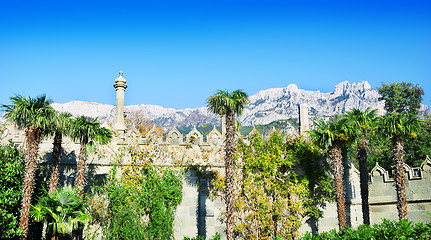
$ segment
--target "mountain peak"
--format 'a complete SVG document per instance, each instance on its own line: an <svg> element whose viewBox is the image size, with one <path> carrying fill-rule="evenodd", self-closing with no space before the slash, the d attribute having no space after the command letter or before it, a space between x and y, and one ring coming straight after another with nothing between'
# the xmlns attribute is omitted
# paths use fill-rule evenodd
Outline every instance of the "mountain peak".
<svg viewBox="0 0 431 240"><path fill-rule="evenodd" d="M335 90L333 94L336 96L339 96L348 94L353 92L362 93L368 90L371 90L371 86L370 85L367 81L363 81L359 83L355 83L351 84L347 81L343 81L335 86Z"/></svg>
<svg viewBox="0 0 431 240"><path fill-rule="evenodd" d="M384 101L378 101L379 95L378 91L371 88L370 84L366 80L359 83L351 83L345 81L336 85L333 93L323 93L319 91L307 91L300 89L294 84L290 84L286 87L282 88L273 88L260 91L249 98L250 103L243 113L238 119L244 126L270 123L274 121L294 118L298 118L298 104L306 104L309 108L309 115L312 120L337 114L340 108L344 111L346 111L356 108L363 110L369 107L374 109L378 109L380 114L384 114ZM138 105L125 106L126 114L136 111L140 111L153 123L160 125L166 129L170 129L175 125L179 127L205 126L220 125L220 118L208 111L206 107L181 109L181 110L153 105L142 104ZM101 104L78 101L74 101L64 104L54 103L53 106L56 110L69 112L75 115L87 115L93 117L99 117L100 120L113 118L115 109L115 105ZM421 108L421 114L428 114L431 112L428 106L424 105Z"/></svg>
<svg viewBox="0 0 431 240"><path fill-rule="evenodd" d="M295 84L289 84L286 88L286 90L293 92L299 91L298 90L298 86Z"/></svg>

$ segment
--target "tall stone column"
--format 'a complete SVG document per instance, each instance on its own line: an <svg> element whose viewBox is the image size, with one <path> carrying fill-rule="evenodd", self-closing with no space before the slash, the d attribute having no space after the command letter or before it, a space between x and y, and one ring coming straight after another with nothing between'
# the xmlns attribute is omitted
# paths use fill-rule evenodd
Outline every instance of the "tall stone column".
<svg viewBox="0 0 431 240"><path fill-rule="evenodd" d="M126 129L125 124L125 119L124 101L124 97L125 89L127 88L126 79L123 78L123 73L121 70L119 73L119 77L115 80L115 84L113 85L116 90L116 108L114 122L114 129L118 131L119 133L123 135L124 134Z"/></svg>
<svg viewBox="0 0 431 240"><path fill-rule="evenodd" d="M306 104L300 104L298 105L299 113L299 134L302 135L310 128L309 124L308 107Z"/></svg>

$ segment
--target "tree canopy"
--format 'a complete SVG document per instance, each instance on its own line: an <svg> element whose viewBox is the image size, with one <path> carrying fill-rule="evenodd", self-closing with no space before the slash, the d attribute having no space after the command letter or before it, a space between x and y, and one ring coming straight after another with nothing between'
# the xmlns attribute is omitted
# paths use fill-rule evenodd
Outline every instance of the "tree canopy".
<svg viewBox="0 0 431 240"><path fill-rule="evenodd" d="M417 85L410 83L405 82L401 83L392 83L389 85L382 83L382 88L377 88L381 96L379 100L385 100L385 109L388 113L393 112L400 113L405 112L414 116L417 116L420 105L423 99L422 96L424 93L423 89Z"/></svg>

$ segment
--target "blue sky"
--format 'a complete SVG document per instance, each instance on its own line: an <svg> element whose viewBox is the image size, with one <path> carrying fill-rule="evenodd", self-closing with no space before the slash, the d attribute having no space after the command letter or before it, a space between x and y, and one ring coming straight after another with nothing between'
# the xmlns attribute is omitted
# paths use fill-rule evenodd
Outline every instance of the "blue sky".
<svg viewBox="0 0 431 240"><path fill-rule="evenodd" d="M35 96L44 93L55 101L61 103L77 100L115 104L114 80L122 69L127 80L126 105L145 103L177 108L205 106L205 99L219 89L231 90L242 89L251 95L263 89L285 87L292 83L303 89L332 92L337 83L347 80L352 83L367 80L373 88L381 86L382 82L409 82L418 84L425 90L424 103L431 106L431 1L370 1L366 0L332 1L270 1L209 0L191 1L48 1L17 1L1 0L0 5L0 58L1 86L0 103L8 104L10 95L17 94Z"/></svg>

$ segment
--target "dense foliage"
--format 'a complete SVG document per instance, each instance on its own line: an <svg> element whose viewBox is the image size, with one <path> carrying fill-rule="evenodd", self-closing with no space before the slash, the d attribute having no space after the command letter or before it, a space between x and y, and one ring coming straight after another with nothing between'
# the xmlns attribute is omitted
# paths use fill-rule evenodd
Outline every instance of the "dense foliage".
<svg viewBox="0 0 431 240"><path fill-rule="evenodd" d="M406 164L412 167L419 167L421 163L425 160L427 155L431 156L431 116L425 116L424 120L420 122L420 126L414 134L407 136L404 141L404 148L405 154L404 158ZM386 136L381 132L375 132L374 134L370 135L369 140L370 149L369 158L369 171L376 165L376 161L381 166L390 172L393 168L392 159L393 155L392 148L392 143L390 138Z"/></svg>
<svg viewBox="0 0 431 240"><path fill-rule="evenodd" d="M205 240L206 238L202 236L193 237L191 238L187 236L185 236L184 235L183 240ZM221 239L221 235L218 233L217 233L212 237L207 240L219 240Z"/></svg>
<svg viewBox="0 0 431 240"><path fill-rule="evenodd" d="M0 146L0 219L0 238L11 238L21 234L22 232L18 226L19 222L21 202L22 189L24 169L24 162L22 154L13 146L9 145L7 146Z"/></svg>
<svg viewBox="0 0 431 240"><path fill-rule="evenodd" d="M44 195L39 198L36 205L32 206L31 215L36 221L43 222L47 224L46 232L48 236L52 234L53 238L56 239L63 234L72 234L72 231L77 230L80 226L85 224L89 219L90 216L86 213L86 209L84 205L84 201L79 197L79 189L65 188L61 188L49 193L46 190Z"/></svg>
<svg viewBox="0 0 431 240"><path fill-rule="evenodd" d="M306 198L302 199L303 203L304 211L303 215L309 218L317 219L323 217L323 213L322 209L326 206L326 203L332 201L333 197L333 189L331 184L332 178L329 171L329 165L325 158L321 149L313 143L303 138L299 137L300 138L290 138L286 141L287 149L294 159L295 168L301 172L301 174L297 176L305 179L301 181L307 181L308 195ZM309 220L306 217L305 220Z"/></svg>
<svg viewBox="0 0 431 240"><path fill-rule="evenodd" d="M357 230L349 227L345 228L340 231L333 230L315 235L314 236L309 233L307 233L299 239L306 240L344 240L359 239L364 240L387 239L411 239L420 240L431 239L431 223L424 224L420 222L415 224L415 223L404 220L398 222L384 219L381 224L374 224L373 226L367 225L363 225L359 226Z"/></svg>
<svg viewBox="0 0 431 240"><path fill-rule="evenodd" d="M181 174L171 168L160 169L150 166L119 177L117 175L117 170L116 166L111 173L107 182L98 190L96 194L89 198L90 210L93 218L93 222L101 226L103 234L103 239L170 239L173 235L173 231L174 211L182 199L182 187Z"/></svg>
<svg viewBox="0 0 431 240"><path fill-rule="evenodd" d="M382 88L377 88L381 96L379 100L385 100L385 110L389 113L393 112L398 113L407 113L412 116L416 117L419 111L420 105L423 99L422 96L424 93L423 89L418 86L411 83L404 82L400 83L392 83L389 85L382 83Z"/></svg>
<svg viewBox="0 0 431 240"><path fill-rule="evenodd" d="M326 200L331 200L332 189L330 183L330 177L324 167L325 163L320 149L310 142L300 138L291 138L275 132L266 140L255 131L248 139L239 141L237 157L235 163L235 173L234 198L235 233L245 239L292 239L298 236L300 226L311 217L318 218L322 216L321 208ZM223 178L216 178L211 182L212 194L223 196L224 183Z"/></svg>
<svg viewBox="0 0 431 240"><path fill-rule="evenodd" d="M294 158L287 151L284 139L279 133L274 133L266 142L258 135L251 136L250 144L240 144L238 148L240 156L242 160L242 174L241 185L238 190L238 194L235 200L235 219L237 220L235 230L245 239L270 239L277 236L286 239L292 239L298 235L298 230L301 225L304 211L301 200L308 194L307 189L307 181L302 181L293 170L293 164Z"/></svg>

